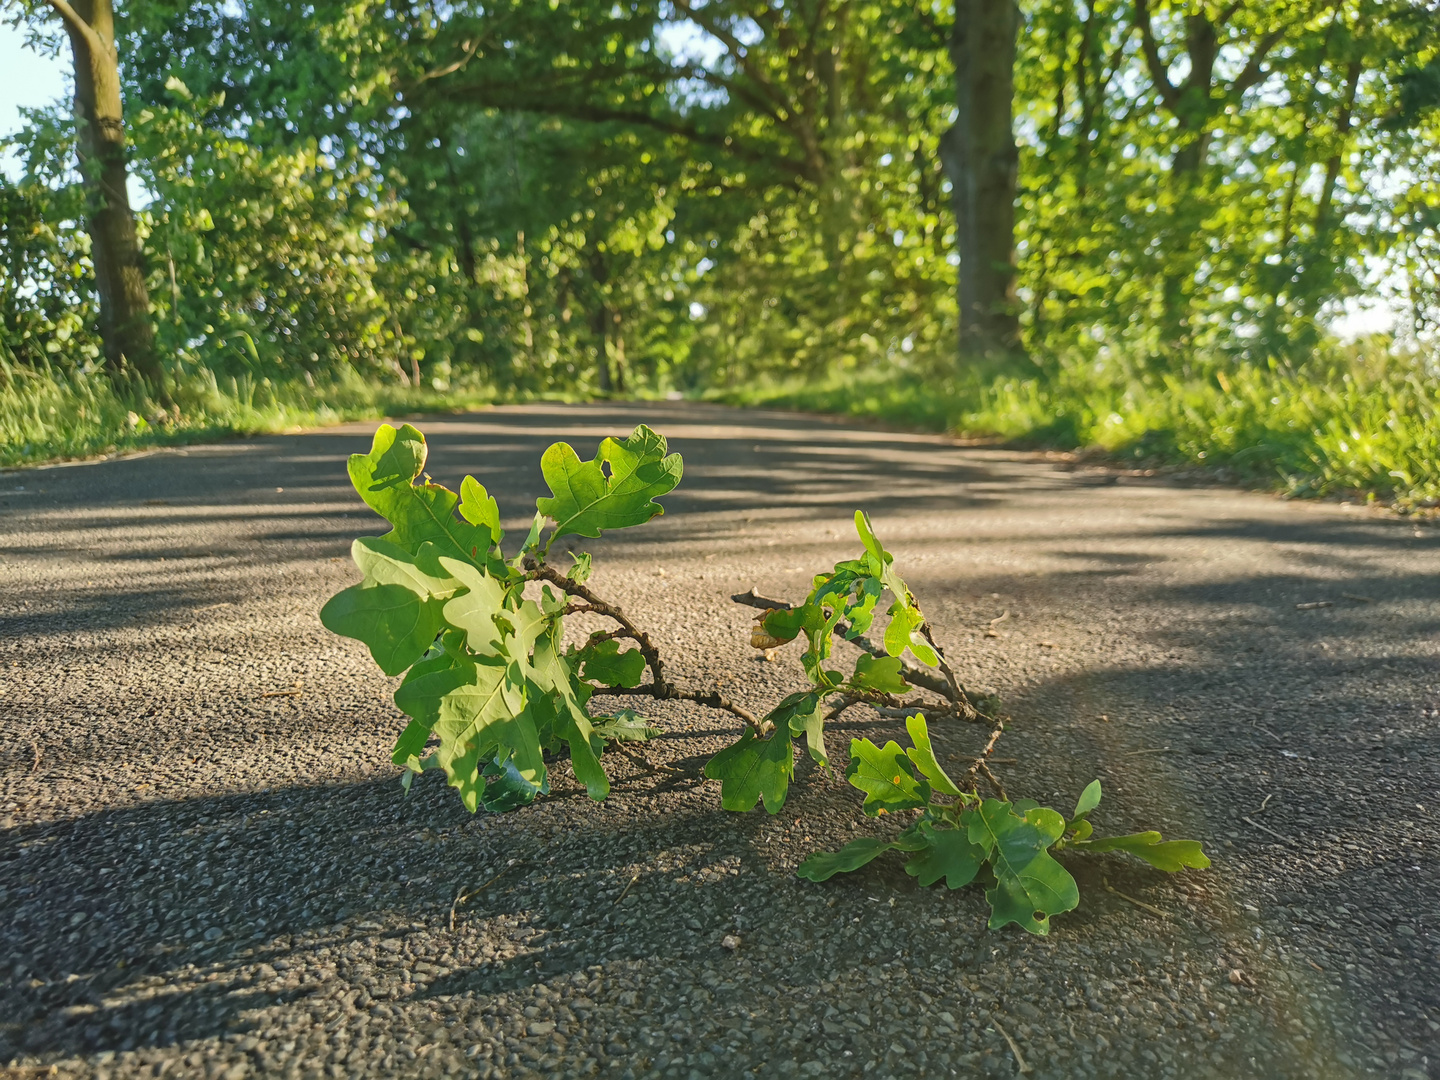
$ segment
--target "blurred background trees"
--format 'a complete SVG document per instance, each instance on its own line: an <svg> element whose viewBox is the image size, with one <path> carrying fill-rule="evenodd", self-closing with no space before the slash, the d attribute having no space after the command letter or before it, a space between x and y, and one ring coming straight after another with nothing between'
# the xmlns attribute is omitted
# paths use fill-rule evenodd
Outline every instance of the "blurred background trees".
<svg viewBox="0 0 1440 1080"><path fill-rule="evenodd" d="M1032 376L1118 358L1139 378L1257 366L1288 373L1341 353L1328 325L1348 305L1381 299L1401 313L1400 336L1431 350L1440 313L1440 9L1435 0L954 0L501 0L473 3L158 0L117 10L115 29L138 230L160 381L202 370L217 376L319 381L341 371L403 387L485 386L500 394L709 392L845 373L905 372L941 383L980 369ZM9 365L112 366L97 246L86 234L85 125L62 107L35 113L11 141L23 174L0 183L0 355ZM42 44L62 32L49 2L9 0Z"/></svg>

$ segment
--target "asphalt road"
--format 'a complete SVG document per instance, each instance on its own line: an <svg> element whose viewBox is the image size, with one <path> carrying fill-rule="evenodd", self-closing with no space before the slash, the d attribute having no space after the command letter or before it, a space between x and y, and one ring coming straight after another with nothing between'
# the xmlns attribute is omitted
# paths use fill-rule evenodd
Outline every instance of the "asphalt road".
<svg viewBox="0 0 1440 1080"><path fill-rule="evenodd" d="M857 550L849 518L866 507L968 682L997 693L1014 722L997 752L1009 790L1067 808L1091 778L1106 785L1097 828L1155 828L1205 841L1214 868L1171 877L1116 857L1064 857L1082 885L1081 910L1056 918L1049 939L987 930L979 891L922 890L893 862L818 886L792 875L804 854L883 827L859 814L859 793L803 764L783 813L726 814L695 766L736 734L732 718L689 707L650 710L667 733L641 756L606 755L616 790L597 808L559 766L550 799L505 817L472 817L433 774L403 797L387 752L402 721L362 647L326 634L315 615L324 598L355 579L348 542L381 527L346 486L344 456L367 446L370 424L0 475L0 1061L15 1075L147 1076L1014 1076L1021 1062L1039 1077L1440 1077L1440 534L1378 511L1084 470L1030 455L804 417L679 404L518 407L425 422L434 477L451 484L474 471L521 529L542 490L537 456L555 438L590 452L598 438L648 421L686 456L685 478L662 519L593 544L596 589L618 600L672 652L672 669L761 710L800 681L794 654L767 663L747 647L750 613L727 600L744 588L799 599L812 573ZM842 734L896 735L900 724L857 712ZM941 756L974 750L974 729L935 731Z"/></svg>

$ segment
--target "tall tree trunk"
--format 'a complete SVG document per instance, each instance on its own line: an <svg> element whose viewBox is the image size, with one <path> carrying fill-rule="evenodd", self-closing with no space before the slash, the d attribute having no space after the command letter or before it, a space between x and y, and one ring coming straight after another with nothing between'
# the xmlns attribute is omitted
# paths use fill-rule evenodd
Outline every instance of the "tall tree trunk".
<svg viewBox="0 0 1440 1080"><path fill-rule="evenodd" d="M958 292L961 354L1014 354L1020 347L1015 281L1014 205L1018 178L1018 154L1013 133L1014 56L1021 13L1013 0L957 0L949 47L955 71L957 114L954 125L941 136L940 158L951 183L960 260Z"/></svg>
<svg viewBox="0 0 1440 1080"><path fill-rule="evenodd" d="M614 387L616 392L623 395L627 390L627 363L625 353L625 343L622 312L615 310L611 316L612 331L611 338L611 348L614 362L613 367Z"/></svg>
<svg viewBox="0 0 1440 1080"><path fill-rule="evenodd" d="M64 0L46 0L64 21L74 59L79 162L87 197L87 220L100 303L100 329L107 362L113 375L128 370L138 374L154 392L164 394L163 371L156 351L141 249L128 196L124 123L111 0L76 0L73 7Z"/></svg>
<svg viewBox="0 0 1440 1080"><path fill-rule="evenodd" d="M1346 147L1351 126L1359 79L1363 71L1361 61L1352 60L1348 66L1344 94L1336 123L1335 149L1327 161L1325 177L1317 207L1315 230L1316 240L1322 245L1328 238L1333 226L1331 214L1334 194L1341 170L1343 152Z"/></svg>
<svg viewBox="0 0 1440 1080"><path fill-rule="evenodd" d="M591 315L591 324L596 343L597 387L602 394L610 394L613 388L609 355L609 342L611 329L612 313L606 301L604 287L608 279L608 268L603 254L592 249L588 258L595 295L595 307Z"/></svg>

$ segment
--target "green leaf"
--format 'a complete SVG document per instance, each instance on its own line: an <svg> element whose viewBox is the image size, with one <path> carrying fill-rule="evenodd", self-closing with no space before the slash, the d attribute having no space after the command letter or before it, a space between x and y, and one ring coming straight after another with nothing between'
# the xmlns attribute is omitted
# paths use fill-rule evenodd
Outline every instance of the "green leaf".
<svg viewBox="0 0 1440 1080"><path fill-rule="evenodd" d="M495 656L500 652L502 633L494 618L502 613L507 593L504 585L484 571L456 559L442 557L439 562L467 591L446 602L443 609L445 621L458 629L465 631L467 648L478 656Z"/></svg>
<svg viewBox="0 0 1440 1080"><path fill-rule="evenodd" d="M926 777L933 789L949 796L960 796L964 793L948 776L938 762L934 754L928 733L928 726L922 714L916 714L906 719L906 727L914 746L906 751L907 756L919 771Z"/></svg>
<svg viewBox="0 0 1440 1080"><path fill-rule="evenodd" d="M1089 784L1082 792L1069 823L1069 827L1073 828L1100 804L1102 792L1100 780L1096 779Z"/></svg>
<svg viewBox="0 0 1440 1080"><path fill-rule="evenodd" d="M499 658L485 657L477 663L461 657L456 664L465 680L439 700L439 715L433 729L441 744L434 754L439 765L445 770L449 784L458 789L467 808L476 811L485 784L479 772L484 763L507 751L519 775L537 788L545 784L546 772L534 720L526 711L523 685L518 667Z"/></svg>
<svg viewBox="0 0 1440 1080"><path fill-rule="evenodd" d="M574 564L565 575L570 581L581 584L588 580L592 571L592 555L588 552L582 552L578 554L572 553Z"/></svg>
<svg viewBox="0 0 1440 1080"><path fill-rule="evenodd" d="M617 710L614 716L597 718L593 726L594 734L604 740L617 742L646 741L659 737L663 732L661 728L651 725L631 709Z"/></svg>
<svg viewBox="0 0 1440 1080"><path fill-rule="evenodd" d="M480 794L481 805L488 811L494 813L507 812L532 803L540 795L549 793L548 776L538 786L519 771L512 757L507 755L502 761L493 761L485 765L481 775L487 781Z"/></svg>
<svg viewBox="0 0 1440 1080"><path fill-rule="evenodd" d="M721 751L705 765L704 776L722 781L721 801L723 809L748 812L762 797L767 811L774 815L783 807L790 780L793 776L793 753L791 736L788 727L778 729L770 739L761 739L748 729L738 742Z"/></svg>
<svg viewBox="0 0 1440 1080"><path fill-rule="evenodd" d="M928 781L916 777L908 759L896 742L890 741L880 748L867 739L857 739L851 743L851 760L846 773L847 780L867 795L862 808L865 813L873 816L883 811L887 812L924 807L928 802L931 791Z"/></svg>
<svg viewBox="0 0 1440 1080"><path fill-rule="evenodd" d="M439 554L475 563L483 560L493 541L490 527L456 519L455 511L460 499L454 492L434 483L414 484L425 464L427 449L423 435L408 423L398 430L384 423L376 431L370 454L350 456L348 470L353 485L363 500L393 526L384 538L414 555L422 543L433 542Z"/></svg>
<svg viewBox="0 0 1440 1080"><path fill-rule="evenodd" d="M847 639L853 640L865 634L873 623L876 605L884 588L879 579L873 576L865 576L856 581L854 588L856 595L845 604L844 617L850 623L850 628L846 635Z"/></svg>
<svg viewBox="0 0 1440 1080"><path fill-rule="evenodd" d="M985 893L993 911L988 926L996 930L1014 921L1035 935L1049 933L1049 916L1074 909L1079 903L1078 887L1069 873L1047 851L1062 834L1066 825L1062 816L1052 810L1037 807L1028 811L1023 818L1014 813L1009 803L991 799L963 815L972 841L987 852L996 881Z"/></svg>
<svg viewBox="0 0 1440 1080"><path fill-rule="evenodd" d="M423 600L407 586L396 584L381 584L372 586L358 585L347 588L330 599L320 611L321 624L334 633L359 640L367 645L374 660L384 673L392 676L400 674L422 657L434 641L441 627L439 604L435 601Z"/></svg>
<svg viewBox="0 0 1440 1080"><path fill-rule="evenodd" d="M489 495L485 487L468 474L462 481L460 491L459 512L466 521L473 525L486 526L489 530L494 544L499 544L503 538L498 505L495 499Z"/></svg>
<svg viewBox="0 0 1440 1080"><path fill-rule="evenodd" d="M918 608L901 600L896 600L890 610L890 620L884 636L884 646L891 657L900 657L907 648L923 663L932 668L938 666L938 657L919 631L926 621Z"/></svg>
<svg viewBox="0 0 1440 1080"><path fill-rule="evenodd" d="M927 887L944 877L948 889L959 889L971 883L987 859L987 850L971 840L966 829L935 829L926 822L921 825L921 833L928 845L916 853L906 863L906 873L917 878L919 885Z"/></svg>
<svg viewBox="0 0 1440 1080"><path fill-rule="evenodd" d="M850 681L853 686L876 690L884 693L899 694L909 690L910 686L900 674L902 661L897 655L878 658L862 652L857 658L854 671Z"/></svg>
<svg viewBox="0 0 1440 1080"><path fill-rule="evenodd" d="M761 624L766 633L782 642L790 642L811 624L818 626L823 619L823 614L815 606L807 604L791 609L773 609L764 615Z"/></svg>
<svg viewBox="0 0 1440 1080"><path fill-rule="evenodd" d="M873 527L867 514L861 510L856 510L854 517L855 527L865 549L878 563L882 567L888 565L893 559L889 552L885 551L875 535Z"/></svg>
<svg viewBox="0 0 1440 1080"><path fill-rule="evenodd" d="M524 660L528 658L538 638L549 629L554 621L554 616L543 611L534 601L522 600L517 607L506 607L493 616L496 627L502 631L501 650L513 660ZM514 604L515 596L511 595L507 600Z"/></svg>
<svg viewBox="0 0 1440 1080"><path fill-rule="evenodd" d="M557 523L545 547L561 536L569 534L598 538L604 530L643 524L664 509L652 500L671 491L681 479L682 465L680 454L666 455L667 444L665 438L641 424L626 440L607 438L601 442L596 458L584 463L567 443L556 443L546 450L541 459L542 473L553 495L537 499L537 509Z"/></svg>
<svg viewBox="0 0 1440 1080"><path fill-rule="evenodd" d="M640 685L646 666L644 658L639 649L631 649L621 653L617 640L608 639L582 649L575 655L580 664L580 678L608 686L629 688Z"/></svg>
<svg viewBox="0 0 1440 1080"><path fill-rule="evenodd" d="M576 691L585 688L577 682L573 668L560 651L561 628L555 624L549 632L537 640L533 656L526 668L526 676L542 692L550 695L555 718L556 733L569 745L572 769L577 780L584 784L590 797L597 801L604 800L610 789L609 781L599 760L603 744L594 734L591 719Z"/></svg>
<svg viewBox="0 0 1440 1080"><path fill-rule="evenodd" d="M889 611L891 621L884 636L886 651L892 657L900 657L907 647L924 664L933 668L938 666L939 658L920 630L925 624L925 619L905 582L893 568L893 556L880 545L867 514L858 510L855 515L856 530L882 584L891 591L896 599Z"/></svg>
<svg viewBox="0 0 1440 1080"><path fill-rule="evenodd" d="M823 733L824 712L819 695L813 692L802 692L789 695L780 702L761 721L768 721L778 729L788 730L792 736L806 735L807 748L812 757L823 766L829 764L824 744Z"/></svg>
<svg viewBox="0 0 1440 1080"><path fill-rule="evenodd" d="M1208 868L1211 864L1198 841L1186 840L1163 841L1158 831L1147 831L1130 835L1073 841L1070 846L1074 850L1095 852L1124 851L1144 860L1162 871L1177 872L1186 867L1198 869Z"/></svg>
<svg viewBox="0 0 1440 1080"><path fill-rule="evenodd" d="M543 527L545 519L543 514L537 511L519 551L509 564L512 568L521 569L526 555L531 553L537 548L539 535Z"/></svg>
<svg viewBox="0 0 1440 1080"><path fill-rule="evenodd" d="M444 695L464 682L464 675L455 667L455 657L443 652L438 656L424 658L410 668L393 697L398 708L412 718L397 740L391 757L395 764L419 771L421 759L439 713L439 702Z"/></svg>
<svg viewBox="0 0 1440 1080"><path fill-rule="evenodd" d="M418 555L413 555L385 538L358 538L352 545L352 558L365 576L365 584L391 584L405 586L423 599L433 598L446 599L461 588L460 582L442 568L436 556L436 550L432 544L421 544Z"/></svg>
<svg viewBox="0 0 1440 1080"><path fill-rule="evenodd" d="M797 870L798 877L822 883L838 873L855 871L868 864L881 854L895 848L895 843L878 838L867 837L853 840L837 852L819 852L811 855L801 863Z"/></svg>

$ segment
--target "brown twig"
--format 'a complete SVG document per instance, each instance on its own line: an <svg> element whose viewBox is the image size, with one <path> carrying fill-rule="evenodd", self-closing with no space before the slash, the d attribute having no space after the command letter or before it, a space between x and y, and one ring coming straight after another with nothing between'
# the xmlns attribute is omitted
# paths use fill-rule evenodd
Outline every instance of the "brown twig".
<svg viewBox="0 0 1440 1080"><path fill-rule="evenodd" d="M985 777L999 797L1001 801L1006 802L1010 801L1002 782L997 778L989 767L988 763L982 759L979 763L979 770Z"/></svg>
<svg viewBox="0 0 1440 1080"><path fill-rule="evenodd" d="M1103 887L1111 893L1141 909L1164 919L1172 919L1176 916L1171 913L1130 896L1114 888L1109 884L1108 879L1102 879Z"/></svg>
<svg viewBox="0 0 1440 1080"><path fill-rule="evenodd" d="M732 594L731 599L735 603L766 610L790 610L794 607L789 601L771 599L761 596L753 585L749 592L740 594Z"/></svg>
<svg viewBox="0 0 1440 1080"><path fill-rule="evenodd" d="M940 669L945 678L949 691L947 695L956 705L958 710L966 714L967 719L972 719L976 711L970 701L968 694L949 664L942 649L936 641L927 619L921 626L921 632L937 656Z"/></svg>
<svg viewBox="0 0 1440 1080"><path fill-rule="evenodd" d="M730 713L743 720L759 734L766 730L766 724L744 708L735 704L717 691L693 691L669 683L659 684L652 682L633 687L616 687L600 686L595 689L595 696L647 696L660 700L683 700Z"/></svg>
<svg viewBox="0 0 1440 1080"><path fill-rule="evenodd" d="M989 738L979 755L975 758L967 772L967 786L973 792L978 785L978 780L981 775L992 785L1003 800L1008 801L1003 785L994 775L989 768L988 761L1004 729L1003 724L997 721L991 731Z"/></svg>
<svg viewBox="0 0 1440 1080"><path fill-rule="evenodd" d="M573 581L549 565L538 561L532 556L527 556L525 562L527 580L544 580L556 585L566 594L580 598L592 612L613 620L625 630L625 636L635 641L651 672L652 679L657 686L667 686L663 671L663 663L656 648L647 635L628 618L620 608L605 601L582 583Z"/></svg>
<svg viewBox="0 0 1440 1080"><path fill-rule="evenodd" d="M991 1023L1002 1036L1008 1045L1017 1062L1019 1074L1027 1074L1031 1071L1022 1054L1017 1044L995 1017L992 1014Z"/></svg>
<svg viewBox="0 0 1440 1080"><path fill-rule="evenodd" d="M1295 842L1290 838L1252 819L1251 817L1242 815L1242 820L1254 827L1269 834L1286 845L1294 845Z"/></svg>
<svg viewBox="0 0 1440 1080"><path fill-rule="evenodd" d="M616 906L622 901L639 878L640 874L637 872L632 877L620 895L614 902L612 906Z"/></svg>
<svg viewBox="0 0 1440 1080"><path fill-rule="evenodd" d="M457 908L460 904L466 903L474 896L496 882L502 876L521 861L511 858L502 869L486 882L468 892L461 892L457 890L457 894L451 906L449 914L449 928L452 932L455 928Z"/></svg>
<svg viewBox="0 0 1440 1080"><path fill-rule="evenodd" d="M583 584L570 579L552 567L529 556L525 562L527 580L543 580L554 584L567 594L581 599L590 612L604 616L619 624L622 630L611 633L613 637L623 636L635 642L651 674L651 682L637 687L597 687L597 693L617 695L644 695L660 700L684 700L731 713L744 721L759 733L765 729L763 723L747 710L734 704L716 691L693 691L678 687L665 678L663 663L658 650L647 634L632 622L618 606L608 603Z"/></svg>

